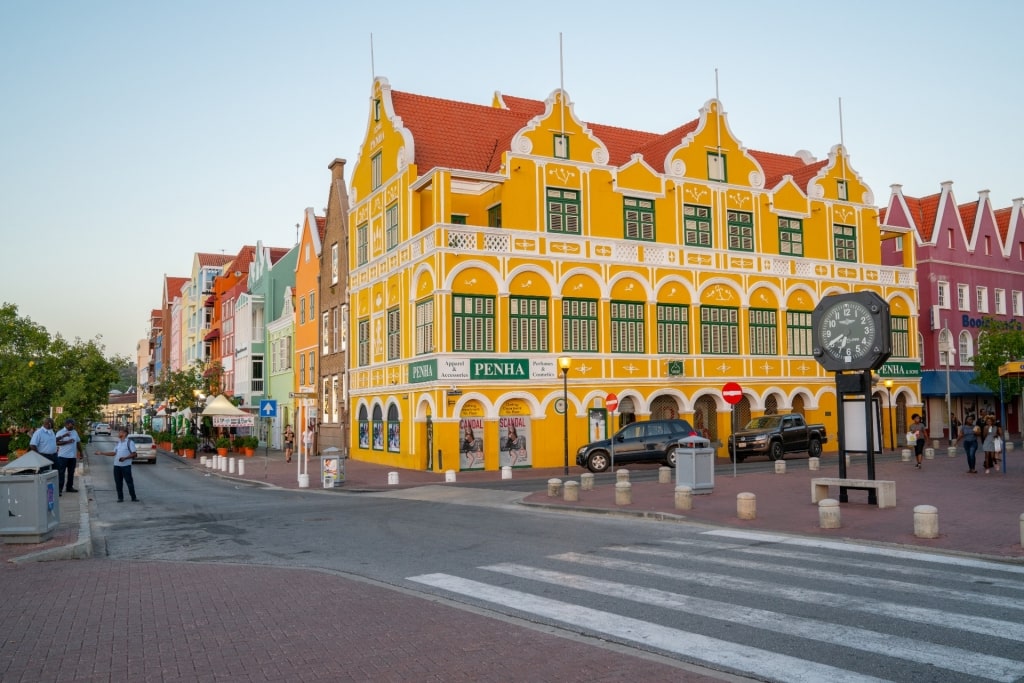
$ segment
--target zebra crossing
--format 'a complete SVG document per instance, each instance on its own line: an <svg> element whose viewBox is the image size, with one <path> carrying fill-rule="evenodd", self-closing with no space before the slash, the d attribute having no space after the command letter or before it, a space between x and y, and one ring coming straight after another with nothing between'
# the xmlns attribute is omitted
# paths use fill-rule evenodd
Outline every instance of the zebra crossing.
<svg viewBox="0 0 1024 683"><path fill-rule="evenodd" d="M710 667L763 680L784 681L1021 681L1024 673L1024 566L873 546L722 529L645 544L605 546L591 552L564 552L532 563L502 562L480 566L460 574L435 573L412 576L409 580L474 603Z"/></svg>

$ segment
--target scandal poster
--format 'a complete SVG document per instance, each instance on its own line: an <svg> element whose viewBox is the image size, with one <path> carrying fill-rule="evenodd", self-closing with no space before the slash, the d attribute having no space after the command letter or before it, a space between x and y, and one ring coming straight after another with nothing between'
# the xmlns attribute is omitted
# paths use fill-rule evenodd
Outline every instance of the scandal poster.
<svg viewBox="0 0 1024 683"><path fill-rule="evenodd" d="M522 416L505 416L499 418L499 433L500 437L499 460L499 467L510 466L515 468L532 467L531 451L528 447L530 440L530 421L528 417Z"/></svg>

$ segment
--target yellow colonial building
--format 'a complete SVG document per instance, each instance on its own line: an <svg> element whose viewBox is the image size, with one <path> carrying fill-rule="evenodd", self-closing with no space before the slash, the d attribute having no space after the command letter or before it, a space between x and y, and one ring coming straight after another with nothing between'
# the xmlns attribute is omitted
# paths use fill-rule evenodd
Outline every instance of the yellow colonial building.
<svg viewBox="0 0 1024 683"><path fill-rule="evenodd" d="M881 239L897 235L881 229L872 192L851 167L845 148L837 144L825 158L748 150L731 131L720 101L707 101L696 118L666 133L649 133L583 121L562 89L539 101L495 94L490 107L395 91L380 77L373 84L366 132L350 182L350 332L349 396L353 457L402 467L440 469L562 466L566 451L562 430L567 427L570 464L578 447L629 421L682 416L717 442L728 436L731 407L721 397L722 384L734 380L744 388L736 419L794 409L836 433L836 385L812 357L811 311L826 294L871 289L891 304L895 366L916 360L917 294L911 241L900 268L881 266ZM898 378L892 392L910 404L919 404L918 379ZM565 355L573 363L564 378L557 361ZM609 394L617 397L617 410L608 411Z"/></svg>

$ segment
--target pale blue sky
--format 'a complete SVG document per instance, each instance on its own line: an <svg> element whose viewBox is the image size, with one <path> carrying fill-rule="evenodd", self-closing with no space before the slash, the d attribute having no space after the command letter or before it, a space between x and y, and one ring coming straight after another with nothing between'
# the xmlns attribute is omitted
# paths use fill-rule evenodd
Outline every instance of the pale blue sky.
<svg viewBox="0 0 1024 683"><path fill-rule="evenodd" d="M325 207L331 159L344 157L351 171L366 125L371 80L370 33L374 36L375 71L399 90L489 105L493 91L542 100L559 86L559 32L563 33L564 83L582 120L661 133L695 117L703 102L715 96L715 68L732 130L750 148L785 153L807 148L820 159L839 141L838 98L842 97L845 140L853 164L884 205L894 182L915 196L933 193L949 179L961 204L988 188L997 208L1024 194L1020 28L1024 23L1024 2L665 2L661 0L491 3L445 0L427 3L207 1L151 2L3 0L0 4L0 131L0 236L4 245L0 300L18 304L22 314L68 338L102 336L109 352L135 355L135 343L146 334L148 311L159 306L163 274L188 275L195 251L235 253L245 243L291 246L305 207Z"/></svg>

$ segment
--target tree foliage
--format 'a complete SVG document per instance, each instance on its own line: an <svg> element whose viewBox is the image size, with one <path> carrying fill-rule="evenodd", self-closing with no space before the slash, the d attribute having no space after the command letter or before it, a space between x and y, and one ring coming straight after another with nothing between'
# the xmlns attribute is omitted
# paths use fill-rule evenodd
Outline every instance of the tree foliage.
<svg viewBox="0 0 1024 683"><path fill-rule="evenodd" d="M5 303L0 306L0 421L2 427L36 425L55 408L61 408L64 415L83 422L98 418L101 406L107 404L108 392L118 376L114 363L104 357L104 348L98 339L83 341L79 339L69 342L59 335L52 337L45 328L20 315L16 305Z"/></svg>
<svg viewBox="0 0 1024 683"><path fill-rule="evenodd" d="M198 404L197 393L210 395L210 382L196 365L184 370L163 373L158 384L154 388L154 398L161 402L169 400L178 410Z"/></svg>
<svg viewBox="0 0 1024 683"><path fill-rule="evenodd" d="M1000 366L1011 361L1024 360L1024 331L1008 326L1005 322L986 317L982 327L983 332L979 337L978 349L973 359L975 375L975 383L987 387L998 396L1000 392L1000 380L998 372ZM1022 383L1019 378L1004 379L1003 390L1006 396L1020 394L1022 390Z"/></svg>

